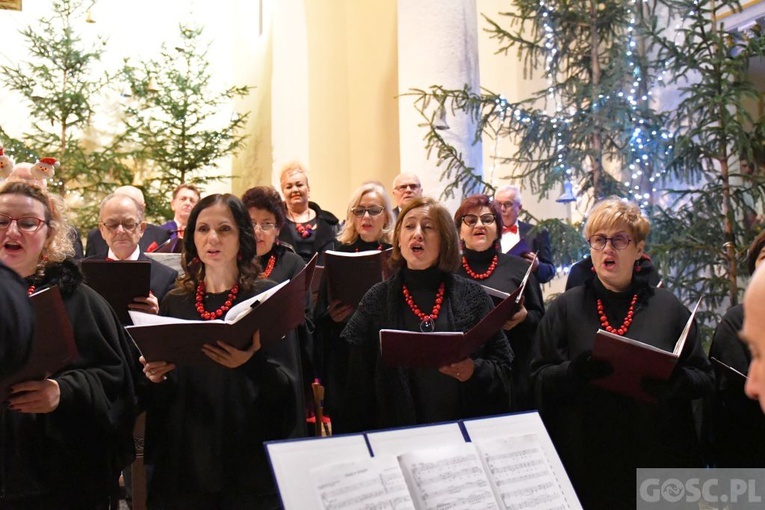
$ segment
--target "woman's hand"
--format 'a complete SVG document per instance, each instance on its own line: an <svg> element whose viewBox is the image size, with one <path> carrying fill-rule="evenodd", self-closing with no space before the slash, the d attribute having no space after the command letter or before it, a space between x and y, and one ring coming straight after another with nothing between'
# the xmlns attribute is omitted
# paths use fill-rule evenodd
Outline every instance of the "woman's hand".
<svg viewBox="0 0 765 510"><path fill-rule="evenodd" d="M205 355L217 363L229 368L236 368L246 363L261 347L259 330L253 334L251 346L245 350L239 350L224 342L220 341L215 342L218 345L205 344L202 349Z"/></svg>
<svg viewBox="0 0 765 510"><path fill-rule="evenodd" d="M523 303L523 298L521 301L521 308L503 325L503 329L506 331L510 330L515 327L526 319L528 312Z"/></svg>
<svg viewBox="0 0 765 510"><path fill-rule="evenodd" d="M334 322L341 323L348 319L349 316L353 313L354 309L352 306L344 304L339 300L334 300L329 304L328 312L331 318Z"/></svg>
<svg viewBox="0 0 765 510"><path fill-rule="evenodd" d="M453 377L459 381L464 382L471 378L475 369L474 361L470 358L463 359L464 360L438 368L440 373Z"/></svg>
<svg viewBox="0 0 765 510"><path fill-rule="evenodd" d="M175 369L177 365L163 361L147 362L143 356L139 356L139 360L143 366L143 371L145 375L151 382L158 383L162 382L166 380L166 374Z"/></svg>
<svg viewBox="0 0 765 510"><path fill-rule="evenodd" d="M142 312L155 315L158 314L159 306L158 299L150 291L150 295L147 297L135 297L134 302L129 304L128 307L131 310Z"/></svg>
<svg viewBox="0 0 765 510"><path fill-rule="evenodd" d="M7 407L16 412L33 414L38 413L50 413L56 410L60 402L60 388L58 383L52 379L45 379L41 381L27 381L14 385L11 389L11 396L8 400Z"/></svg>

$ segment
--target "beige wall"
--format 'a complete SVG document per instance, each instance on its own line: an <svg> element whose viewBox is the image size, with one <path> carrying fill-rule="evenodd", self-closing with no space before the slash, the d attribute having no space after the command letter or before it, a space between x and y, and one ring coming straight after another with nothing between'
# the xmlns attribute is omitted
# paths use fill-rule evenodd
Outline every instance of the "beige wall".
<svg viewBox="0 0 765 510"><path fill-rule="evenodd" d="M395 96L397 88L396 2L360 2L353 0L307 0L305 4L306 29L308 46L309 168L313 200L342 218L351 192L365 180L378 179L388 186L398 171L398 116Z"/></svg>

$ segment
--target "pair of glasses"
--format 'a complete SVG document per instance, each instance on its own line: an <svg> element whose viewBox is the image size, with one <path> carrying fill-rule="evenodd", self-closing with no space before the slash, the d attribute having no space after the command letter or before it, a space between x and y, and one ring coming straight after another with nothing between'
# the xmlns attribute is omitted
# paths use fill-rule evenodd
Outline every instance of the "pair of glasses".
<svg viewBox="0 0 765 510"><path fill-rule="evenodd" d="M254 230L258 230L259 229L264 232L268 232L274 229L275 227L275 223L269 222L257 223L253 222L252 225Z"/></svg>
<svg viewBox="0 0 765 510"><path fill-rule="evenodd" d="M590 237L587 241L591 248L600 251L604 249L609 241L614 249L618 250L622 250L626 249L632 240L626 234L618 234L611 238L601 235L597 235Z"/></svg>
<svg viewBox="0 0 765 510"><path fill-rule="evenodd" d="M11 223L15 221L18 229L23 232L32 233L40 229L43 224L48 225L50 224L46 221L35 217L25 217L15 218L5 214L0 214L0 230L6 230L10 228Z"/></svg>
<svg viewBox="0 0 765 510"><path fill-rule="evenodd" d="M513 208L516 204L515 202L509 201L507 202L497 202L501 209L508 209Z"/></svg>
<svg viewBox="0 0 765 510"><path fill-rule="evenodd" d="M379 215L383 212L384 208L379 206L364 207L358 206L360 207L355 207L351 209L352 214L357 217L362 218L367 212L370 216L374 217Z"/></svg>
<svg viewBox="0 0 765 510"><path fill-rule="evenodd" d="M410 190L415 191L420 188L420 184L412 183L410 184L404 184L396 186L394 189L398 191L404 191L407 189L412 189Z"/></svg>
<svg viewBox="0 0 765 510"><path fill-rule="evenodd" d="M132 220L127 220L122 222L110 221L101 223L105 228L111 232L114 232L118 230L120 226L127 232L134 232L140 223L136 222Z"/></svg>
<svg viewBox="0 0 765 510"><path fill-rule="evenodd" d="M473 214L469 214L463 215L461 219L463 223L467 226L472 228L476 226L479 219L483 225L489 225L494 223L496 218L490 213L486 213L479 216Z"/></svg>

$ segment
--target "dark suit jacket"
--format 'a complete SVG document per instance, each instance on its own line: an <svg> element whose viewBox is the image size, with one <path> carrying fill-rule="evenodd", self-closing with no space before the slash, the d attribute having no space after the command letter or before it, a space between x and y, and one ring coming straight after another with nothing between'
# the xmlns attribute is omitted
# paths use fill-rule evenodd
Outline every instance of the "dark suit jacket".
<svg viewBox="0 0 765 510"><path fill-rule="evenodd" d="M170 238L170 232L157 225L148 224L139 244L142 253L146 252L152 243L156 243L157 248ZM108 252L108 246L97 227L89 232L87 239L87 245L85 255L87 257L94 257L105 258Z"/></svg>
<svg viewBox="0 0 765 510"><path fill-rule="evenodd" d="M534 226L526 222L518 221L520 238L525 240L528 245L537 255L539 265L535 273L536 278L540 284L546 283L553 279L556 273L556 268L552 259L549 232L545 229L538 230L535 234L529 234Z"/></svg>

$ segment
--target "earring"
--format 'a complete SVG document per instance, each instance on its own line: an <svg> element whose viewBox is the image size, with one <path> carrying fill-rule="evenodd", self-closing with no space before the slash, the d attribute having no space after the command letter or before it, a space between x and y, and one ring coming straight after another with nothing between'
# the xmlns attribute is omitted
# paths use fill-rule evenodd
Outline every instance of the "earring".
<svg viewBox="0 0 765 510"><path fill-rule="evenodd" d="M636 274L637 273L641 272L641 267L639 264L639 260L636 260L634 264L633 270Z"/></svg>
<svg viewBox="0 0 765 510"><path fill-rule="evenodd" d="M237 260L240 261L243 259L242 255L240 252L237 256Z"/></svg>
<svg viewBox="0 0 765 510"><path fill-rule="evenodd" d="M493 243L494 249L495 251L499 251L500 247L500 245L499 240L495 240L494 245Z"/></svg>

